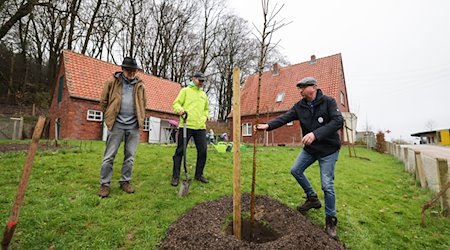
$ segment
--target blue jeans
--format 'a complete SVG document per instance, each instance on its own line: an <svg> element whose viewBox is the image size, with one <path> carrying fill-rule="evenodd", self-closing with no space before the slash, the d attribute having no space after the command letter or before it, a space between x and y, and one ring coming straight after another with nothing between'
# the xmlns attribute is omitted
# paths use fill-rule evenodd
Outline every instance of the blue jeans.
<svg viewBox="0 0 450 250"><path fill-rule="evenodd" d="M331 154L321 158L317 158L310 154L304 150L302 150L296 159L291 169L291 173L303 189L308 197L317 195L306 176L304 175L304 171L318 159L320 170L321 182L321 186L324 193L325 207L325 214L328 216L336 216L335 202L334 179L334 174L335 164L338 158L339 150Z"/></svg>
<svg viewBox="0 0 450 250"><path fill-rule="evenodd" d="M108 135L100 173L100 184L104 185L109 186L112 178L113 172L113 165L115 157L122 141L124 141L124 158L121 171L121 176L118 182L130 181L132 178L132 173L137 147L140 137L139 130L138 128L132 129L124 129L116 128L114 125L112 130L108 131Z"/></svg>

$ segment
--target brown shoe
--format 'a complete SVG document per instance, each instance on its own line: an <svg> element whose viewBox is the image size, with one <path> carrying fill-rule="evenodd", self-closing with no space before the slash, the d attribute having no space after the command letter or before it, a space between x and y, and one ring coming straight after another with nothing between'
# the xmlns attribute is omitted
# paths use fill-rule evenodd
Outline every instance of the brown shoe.
<svg viewBox="0 0 450 250"><path fill-rule="evenodd" d="M337 223L338 222L336 217L332 216L326 216L326 233L332 238L336 239L337 235L336 229Z"/></svg>
<svg viewBox="0 0 450 250"><path fill-rule="evenodd" d="M134 193L135 191L131 184L127 181L123 182L120 182L120 188L125 192L129 194Z"/></svg>
<svg viewBox="0 0 450 250"><path fill-rule="evenodd" d="M307 199L303 204L298 206L297 209L298 211L302 213L306 213L308 210L313 209L311 208L317 209L321 208L321 203L317 196L310 196L312 197L307 197Z"/></svg>
<svg viewBox="0 0 450 250"><path fill-rule="evenodd" d="M101 198L105 198L109 196L110 192L110 187L106 185L101 185L100 189L98 193L98 194Z"/></svg>

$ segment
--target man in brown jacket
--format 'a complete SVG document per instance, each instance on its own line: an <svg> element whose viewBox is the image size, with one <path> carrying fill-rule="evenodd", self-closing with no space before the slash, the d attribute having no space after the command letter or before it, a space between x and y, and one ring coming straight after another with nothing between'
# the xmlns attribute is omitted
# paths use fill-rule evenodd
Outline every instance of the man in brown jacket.
<svg viewBox="0 0 450 250"><path fill-rule="evenodd" d="M138 68L135 58L125 57L121 66L123 71L114 73L113 78L105 83L100 102L104 116L104 121L108 129L108 133L105 152L103 157L100 174L100 182L101 186L98 195L103 198L108 197L110 192L110 185L113 173L113 163L119 147L122 141L124 141L124 158L121 171L122 174L119 180L120 188L127 193L134 193L134 189L131 184L133 166L136 152L140 137L139 131L143 126L145 117L146 95L143 82L136 75Z"/></svg>

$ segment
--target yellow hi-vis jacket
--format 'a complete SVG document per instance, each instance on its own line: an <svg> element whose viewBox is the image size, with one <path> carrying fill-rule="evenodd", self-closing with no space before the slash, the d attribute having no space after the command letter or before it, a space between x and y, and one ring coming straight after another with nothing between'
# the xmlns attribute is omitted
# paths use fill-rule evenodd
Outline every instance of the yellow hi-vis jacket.
<svg viewBox="0 0 450 250"><path fill-rule="evenodd" d="M173 103L173 108L176 113L183 111L189 113L186 122L186 127L190 129L206 129L206 122L208 118L209 112L209 107L208 98L206 94L202 89L198 87L192 82L190 82L187 87L181 89L178 95ZM180 129L183 125L183 119L180 119L179 125Z"/></svg>

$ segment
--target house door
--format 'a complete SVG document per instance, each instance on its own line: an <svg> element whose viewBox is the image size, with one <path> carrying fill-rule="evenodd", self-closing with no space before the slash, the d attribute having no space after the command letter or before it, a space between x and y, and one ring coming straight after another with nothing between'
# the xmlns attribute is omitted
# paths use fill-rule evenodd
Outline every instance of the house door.
<svg viewBox="0 0 450 250"><path fill-rule="evenodd" d="M149 143L159 143L160 141L160 133L161 125L160 127L161 121L161 119L156 117L150 117L149 132Z"/></svg>

